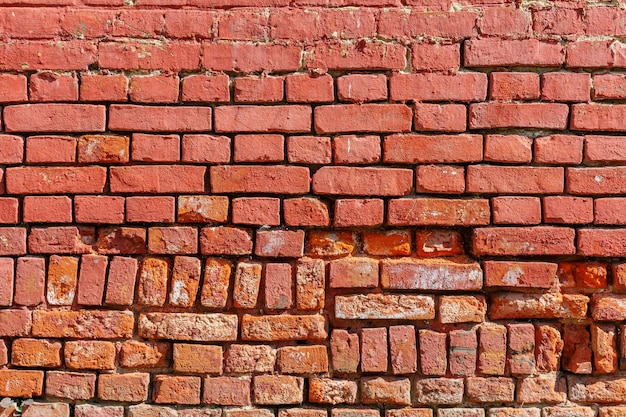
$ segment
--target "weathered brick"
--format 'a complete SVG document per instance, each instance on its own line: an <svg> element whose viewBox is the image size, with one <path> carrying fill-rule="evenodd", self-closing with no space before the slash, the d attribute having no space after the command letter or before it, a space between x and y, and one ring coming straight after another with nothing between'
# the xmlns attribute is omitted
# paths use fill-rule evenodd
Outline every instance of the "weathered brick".
<svg viewBox="0 0 626 417"><path fill-rule="evenodd" d="M88 400L95 397L96 375L92 373L64 372L63 371L47 371L46 376L45 394L49 396L74 400ZM74 414L79 417L83 416L77 409ZM92 413L96 417L100 415Z"/></svg>
<svg viewBox="0 0 626 417"><path fill-rule="evenodd" d="M353 380L345 380L322 378L311 378L309 381L309 395L308 400L313 403L334 405L341 404L354 404L357 400L357 382ZM333 408L333 410L337 410L337 408Z"/></svg>
<svg viewBox="0 0 626 417"><path fill-rule="evenodd" d="M51 311L39 310L33 312L32 335L38 337L67 338L105 339L131 338L134 328L134 317L131 311L110 311L90 310L68 311Z"/></svg>
<svg viewBox="0 0 626 417"><path fill-rule="evenodd" d="M110 342L100 341L69 341L65 343L64 351L65 359L65 364L69 369L106 370L110 370L115 369L116 355L116 349L114 344Z"/></svg>
<svg viewBox="0 0 626 417"><path fill-rule="evenodd" d="M241 324L243 340L254 341L298 340L318 340L327 338L326 320L322 315L270 315L260 316L244 315Z"/></svg>
<svg viewBox="0 0 626 417"><path fill-rule="evenodd" d="M303 400L303 391L304 379L300 377L277 375L262 375L260 376L255 376L253 380L253 400L255 404L269 405L286 404L300 404Z"/></svg>
<svg viewBox="0 0 626 417"><path fill-rule="evenodd" d="M589 298L583 295L555 294L551 293L537 294L508 293L494 295L491 300L489 314L490 318L494 319L515 318L576 318L581 318L586 316L588 307Z"/></svg>
<svg viewBox="0 0 626 417"><path fill-rule="evenodd" d="M381 261L381 283L383 288L398 289L412 289L445 291L456 290L477 290L482 288L483 275L479 264L462 259L457 261L438 259L400 258Z"/></svg>
<svg viewBox="0 0 626 417"><path fill-rule="evenodd" d="M237 316L233 315L216 313L212 314L174 313L148 313L139 315L138 330L140 337L152 339L187 340L202 341L236 341L238 320Z"/></svg>
<svg viewBox="0 0 626 417"><path fill-rule="evenodd" d="M405 405L410 405L411 401L411 381L407 378L389 378L375 377L373 378L365 378L361 379L361 400L363 404L385 404L399 406Z"/></svg>
<svg viewBox="0 0 626 417"><path fill-rule="evenodd" d="M129 374L104 374L99 376L98 381L98 398L107 401L134 402L142 402L148 400L148 392L150 379L150 375L146 373L131 373Z"/></svg>
<svg viewBox="0 0 626 417"><path fill-rule="evenodd" d="M374 319L385 320L395 319L412 320L426 320L433 319L435 315L434 300L433 296L419 295L395 295L370 294L366 295L342 296L335 297L335 317L343 319L351 319L370 320Z"/></svg>

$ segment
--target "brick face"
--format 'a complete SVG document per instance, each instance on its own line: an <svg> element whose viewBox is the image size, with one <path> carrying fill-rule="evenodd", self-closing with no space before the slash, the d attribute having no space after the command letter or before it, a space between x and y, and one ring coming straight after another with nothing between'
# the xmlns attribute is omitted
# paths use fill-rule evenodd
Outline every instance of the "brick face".
<svg viewBox="0 0 626 417"><path fill-rule="evenodd" d="M18 402L0 407L0 416L49 417L444 417L616 417L626 414L626 325L626 103L626 13L617 2L517 2L501 0L0 0L0 395Z"/></svg>

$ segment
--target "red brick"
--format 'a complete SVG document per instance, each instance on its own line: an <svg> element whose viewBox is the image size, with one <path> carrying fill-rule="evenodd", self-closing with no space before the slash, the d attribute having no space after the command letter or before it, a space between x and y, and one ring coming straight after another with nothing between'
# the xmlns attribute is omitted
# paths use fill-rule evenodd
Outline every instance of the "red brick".
<svg viewBox="0 0 626 417"><path fill-rule="evenodd" d="M234 79L234 99L238 102L254 103L275 102L279 102L283 100L284 94L284 79L281 77L251 77L239 77Z"/></svg>
<svg viewBox="0 0 626 417"><path fill-rule="evenodd" d="M499 35L508 37L518 35L528 35L530 27L530 21L529 17L522 8L512 7L485 7L479 25L480 32L484 35Z"/></svg>
<svg viewBox="0 0 626 417"><path fill-rule="evenodd" d="M113 23L113 36L120 37L130 37L149 38L156 37L162 34L165 22L163 12L156 10L152 10L142 13L132 10L125 10L118 15Z"/></svg>
<svg viewBox="0 0 626 417"><path fill-rule="evenodd" d="M218 31L218 39L241 40L266 40L269 36L269 32L268 15L260 10L251 8L247 9L234 9L219 14Z"/></svg>
<svg viewBox="0 0 626 417"><path fill-rule="evenodd" d="M490 378L476 377L471 377L466 379L466 395L469 401L477 403L492 403L513 402L515 391L515 380L511 378L495 377Z"/></svg>
<svg viewBox="0 0 626 417"><path fill-rule="evenodd" d="M419 332L420 368L423 375L436 376L441 376L445 374L447 367L447 360L446 343L447 337L446 333L440 333L429 330L421 329Z"/></svg>
<svg viewBox="0 0 626 417"><path fill-rule="evenodd" d="M4 369L0 371L0 395L10 397L31 398L35 396L41 396L43 392L43 387L44 371L37 371L15 370Z"/></svg>
<svg viewBox="0 0 626 417"><path fill-rule="evenodd" d="M213 71L244 72L260 72L264 71L271 72L296 71L301 67L301 60L302 48L297 46L276 44L277 45L263 44L232 43L207 43L203 45L202 64L203 68Z"/></svg>
<svg viewBox="0 0 626 417"><path fill-rule="evenodd" d="M390 79L390 99L393 101L404 101L408 100L423 101L459 101L463 102L482 101L486 98L488 81L485 73L470 73L444 74L429 73L419 74L399 74L393 75Z"/></svg>
<svg viewBox="0 0 626 417"><path fill-rule="evenodd" d="M232 200L232 222L235 224L242 224L263 225L276 226L280 224L280 200L277 198L257 198L253 197L249 198L237 198Z"/></svg>
<svg viewBox="0 0 626 417"><path fill-rule="evenodd" d="M350 74L337 78L337 95L339 100L351 102L360 103L371 101L387 100L387 77L381 74Z"/></svg>
<svg viewBox="0 0 626 417"><path fill-rule="evenodd" d="M333 34L333 38L350 39L365 37L371 37L375 36L377 29L376 16L366 9L334 9L329 8L320 10L320 16L322 28L322 34Z"/></svg>
<svg viewBox="0 0 626 417"><path fill-rule="evenodd" d="M465 172L462 167L433 165L421 165L416 168L416 191L430 193L442 193L461 194L465 189Z"/></svg>
<svg viewBox="0 0 626 417"><path fill-rule="evenodd" d="M134 402L142 402L148 400L148 390L150 378L150 374L144 373L131 373L129 374L104 374L99 376L98 381L98 398L107 401Z"/></svg>
<svg viewBox="0 0 626 417"><path fill-rule="evenodd" d="M565 56L563 47L560 43L554 42L543 41L535 39L517 40L507 40L488 38L471 40L465 43L464 58L464 62L467 67L498 66L519 66L530 67L534 66L545 67L560 67L564 62Z"/></svg>
<svg viewBox="0 0 626 417"><path fill-rule="evenodd" d="M50 254L59 253L69 253L73 254L90 252L92 249L88 239L82 240L89 236L94 237L95 233L94 229L81 229L71 226L64 227L32 228L28 240L29 253L46 253Z"/></svg>
<svg viewBox="0 0 626 417"><path fill-rule="evenodd" d="M335 296L335 316L340 319L348 319L371 320L375 319L386 320L396 319L405 320L430 320L435 318L434 297L426 295L393 295L372 293L365 295L341 296Z"/></svg>
<svg viewBox="0 0 626 417"><path fill-rule="evenodd" d="M515 256L540 255L569 255L575 253L574 240L574 230L569 228L545 226L535 227L516 227L482 228L474 229L473 236L473 253L483 255L510 255ZM536 245L529 245L529 242L536 242Z"/></svg>
<svg viewBox="0 0 626 417"><path fill-rule="evenodd" d="M132 336L134 325L134 317L131 311L109 311L91 310L69 311L53 311L35 310L33 314L33 320L32 335L36 337L67 338L110 339L128 338Z"/></svg>
<svg viewBox="0 0 626 417"><path fill-rule="evenodd" d="M574 165L582 163L583 145L583 136L561 135L550 135L552 136L539 137L535 139L534 149L535 161L540 163L557 165L560 164L570 164Z"/></svg>
<svg viewBox="0 0 626 417"><path fill-rule="evenodd" d="M204 380L204 389L202 397L202 404L246 406L251 404L251 384L250 379L231 377L206 377Z"/></svg>
<svg viewBox="0 0 626 417"><path fill-rule="evenodd" d="M380 161L381 155L380 137L376 136L343 135L335 137L333 141L334 157L335 164L368 164Z"/></svg>
<svg viewBox="0 0 626 417"><path fill-rule="evenodd" d="M607 374L613 373L617 371L618 367L617 338L616 328L614 325L602 324L597 324L593 323L590 327L592 339L592 347L594 362L594 368L596 373Z"/></svg>
<svg viewBox="0 0 626 417"><path fill-rule="evenodd" d="M507 319L520 318L527 319L538 318L545 319L562 318L566 317L571 318L584 318L587 314L589 298L583 295L564 295L557 293L531 294L515 293L501 293L491 297L490 311L489 315L491 319Z"/></svg>
<svg viewBox="0 0 626 417"><path fill-rule="evenodd" d="M624 218L623 214L626 209L626 199L620 198L598 198L594 200L594 224L601 224L611 225L618 224L624 224Z"/></svg>
<svg viewBox="0 0 626 417"><path fill-rule="evenodd" d="M569 42L567 46L566 67L583 68L610 67L620 67L624 65L623 48L623 44L606 40L581 40L574 42Z"/></svg>
<svg viewBox="0 0 626 417"><path fill-rule="evenodd" d="M107 135L84 135L79 138L78 145L78 161L82 163L119 163L128 162L130 154L129 149L130 140L127 136Z"/></svg>
<svg viewBox="0 0 626 417"><path fill-rule="evenodd" d="M383 224L384 216L384 203L382 199L339 199L335 201L334 223L336 227L374 226L379 226Z"/></svg>
<svg viewBox="0 0 626 417"><path fill-rule="evenodd" d="M105 106L80 104L25 104L5 107L3 113L6 132L87 132L92 131L101 132L105 130L105 115L106 111Z"/></svg>
<svg viewBox="0 0 626 417"><path fill-rule="evenodd" d="M331 261L329 264L329 280L331 288L374 288L378 286L378 281L379 269L377 260L366 258L354 258L350 257Z"/></svg>
<svg viewBox="0 0 626 417"><path fill-rule="evenodd" d="M568 168L567 173L567 191L572 194L584 195L603 194L609 195L614 194L622 194L624 189L626 189L626 169L616 166L615 167L583 168Z"/></svg>
<svg viewBox="0 0 626 417"><path fill-rule="evenodd" d="M270 30L270 37L274 39L278 39L299 40L304 41L320 38L324 33L323 28L319 23L319 12L315 10L303 10L295 8L296 9L278 10L271 12L269 20Z"/></svg>
<svg viewBox="0 0 626 417"><path fill-rule="evenodd" d="M388 217L387 224L395 226L431 225L452 226L486 225L490 223L490 213L488 200L484 199L454 199L432 198L406 198L402 199L394 199L389 201L388 210Z"/></svg>
<svg viewBox="0 0 626 417"><path fill-rule="evenodd" d="M486 161L513 163L529 163L532 159L532 148L533 140L525 136L511 135L485 135L485 146L484 157Z"/></svg>
<svg viewBox="0 0 626 417"><path fill-rule="evenodd" d="M485 321L485 316L487 308L484 296L443 296L439 298L439 318L441 322L445 324L450 323L481 322Z"/></svg>
<svg viewBox="0 0 626 417"><path fill-rule="evenodd" d="M332 366L334 372L341 373L356 373L360 361L359 346L359 336L340 329L333 329L330 341L330 346ZM310 397L311 395L312 388L310 389Z"/></svg>
<svg viewBox="0 0 626 417"><path fill-rule="evenodd" d="M626 29L622 20L626 17L622 9L610 7L589 7L586 12L585 19L587 24L585 33L592 36L602 35L621 36L626 35Z"/></svg>
<svg viewBox="0 0 626 417"><path fill-rule="evenodd" d="M373 196L401 196L406 194L410 191L412 184L412 171L404 169L384 168L373 168L333 167L327 166L319 169L313 176L312 183L313 191L318 194L362 195Z"/></svg>
<svg viewBox="0 0 626 417"><path fill-rule="evenodd" d="M417 372L417 346L414 326L390 326L389 329L390 361L393 374L411 374Z"/></svg>
<svg viewBox="0 0 626 417"><path fill-rule="evenodd" d="M360 340L361 344L361 372L386 372L388 368L387 337L387 328L367 328L361 330Z"/></svg>
<svg viewBox="0 0 626 417"><path fill-rule="evenodd" d="M30 78L29 91L30 102L65 101L78 101L78 78L73 74L59 74L48 71L33 74Z"/></svg>
<svg viewBox="0 0 626 417"><path fill-rule="evenodd" d="M384 161L392 163L452 163L481 161L483 157L483 141L481 135L423 135L408 134L404 135L392 135L384 138Z"/></svg>
<svg viewBox="0 0 626 417"><path fill-rule="evenodd" d="M414 109L415 115L414 122L416 130L423 131L463 132L466 130L467 111L465 105L461 104L432 104L416 103Z"/></svg>
<svg viewBox="0 0 626 417"><path fill-rule="evenodd" d="M328 207L321 201L310 197L287 199L283 200L283 213L285 224L288 226L327 226L330 224Z"/></svg>
<svg viewBox="0 0 626 417"><path fill-rule="evenodd" d="M536 197L496 197L492 199L492 211L494 224L512 224L535 225L541 223L541 200Z"/></svg>
<svg viewBox="0 0 626 417"><path fill-rule="evenodd" d="M98 53L96 44L90 41L80 40L58 41L24 41L19 40L0 44L0 71L29 71L41 69L46 70L87 70L89 66L97 62Z"/></svg>
<svg viewBox="0 0 626 417"><path fill-rule="evenodd" d="M277 365L280 372L284 374L307 374L324 373L328 372L328 360L327 347L323 345L316 345L314 346L305 346L283 347L278 349Z"/></svg>
<svg viewBox="0 0 626 417"><path fill-rule="evenodd" d="M211 108L207 107L197 107L189 106L179 107L124 105L111 105L109 112L108 130L114 130L156 132L183 132L206 131L211 130L212 126L211 119Z"/></svg>
<svg viewBox="0 0 626 417"><path fill-rule="evenodd" d="M253 245L251 234L249 230L230 227L211 227L209 228L202 228L200 236L201 253L209 255L236 255L251 254Z"/></svg>
<svg viewBox="0 0 626 417"><path fill-rule="evenodd" d="M30 335L32 325L31 312L25 309L4 309L0 311L0 334L4 337L26 336Z"/></svg>
<svg viewBox="0 0 626 417"><path fill-rule="evenodd" d="M506 101L515 100L531 100L539 98L540 90L540 84L539 75L535 73L517 72L494 72L490 74L490 89L489 93L490 99Z"/></svg>
<svg viewBox="0 0 626 417"><path fill-rule="evenodd" d="M579 102L590 101L591 79L590 75L585 73L546 73L542 75L542 84L541 99L548 101ZM594 78L594 97L598 90L597 75ZM563 88L563 85L567 85L569 88Z"/></svg>
<svg viewBox="0 0 626 417"><path fill-rule="evenodd" d="M479 327L478 366L479 372L486 375L503 375L505 370L507 346L507 329L503 326L490 324Z"/></svg>
<svg viewBox="0 0 626 417"><path fill-rule="evenodd" d="M288 102L306 102L315 103L332 102L334 98L333 80L332 76L325 74L316 76L307 74L292 74L285 77L285 83L286 97Z"/></svg>
<svg viewBox="0 0 626 417"><path fill-rule="evenodd" d="M61 366L61 350L62 346L60 342L36 339L30 339L22 338L13 340L11 352L11 364L15 366L24 367L34 367L55 368Z"/></svg>
<svg viewBox="0 0 626 417"><path fill-rule="evenodd" d="M114 11L110 10L78 9L69 9L61 17L61 26L62 34L66 36L70 36L82 38L94 38L106 36L112 34L112 24L116 17ZM86 3L86 4L98 5L98 0Z"/></svg>
<svg viewBox="0 0 626 417"><path fill-rule="evenodd" d="M225 136L199 135L190 135L183 135L182 142L182 161L188 162L209 163L226 163L230 162L231 148L231 139Z"/></svg>
<svg viewBox="0 0 626 417"><path fill-rule="evenodd" d="M207 258L205 265L202 292L200 298L200 304L206 307L221 308L225 307L228 296L228 289L230 281L231 271L231 266L230 262L222 259L214 258Z"/></svg>
<svg viewBox="0 0 626 417"><path fill-rule="evenodd" d="M435 12L422 12L418 9L414 10L409 14L403 10L397 9L391 9L381 13L379 25L379 34L386 38L394 38L417 37L423 35L437 37L447 37L458 38L471 37L475 34L475 30L477 14L475 12L463 11L456 11L452 13L447 11ZM415 5L423 5L423 3L416 3Z"/></svg>
<svg viewBox="0 0 626 417"><path fill-rule="evenodd" d="M299 257L303 256L304 240L304 231L300 230L296 231L278 230L270 230L266 231L259 231L256 233L255 254L264 257Z"/></svg>
<svg viewBox="0 0 626 417"><path fill-rule="evenodd" d="M155 162L175 162L180 160L180 137L177 135L159 135L133 134L132 139L131 150L132 160L136 161Z"/></svg>
<svg viewBox="0 0 626 417"><path fill-rule="evenodd" d="M556 325L548 324L540 324L536 326L536 363L537 371L541 373L547 373L555 371L560 368L561 356L563 349L563 342L559 329Z"/></svg>
<svg viewBox="0 0 626 417"><path fill-rule="evenodd" d="M342 379L318 378L311 378L309 384L309 402L320 404L353 404L358 400L356 395L358 387L356 380ZM333 416L341 415L339 412L347 409L335 408L331 411ZM358 410L357 412L360 417L365 410ZM326 411L322 414L325 416L328 415ZM346 417L350 415L348 411ZM375 416L380 415L376 412Z"/></svg>
<svg viewBox="0 0 626 417"><path fill-rule="evenodd" d="M74 162L76 159L76 150L77 142L75 138L66 136L29 136L26 141L26 162L35 163L52 163L57 162L61 163Z"/></svg>
<svg viewBox="0 0 626 417"><path fill-rule="evenodd" d="M74 204L75 222L81 223L116 224L123 222L124 218L124 204L125 200L123 197L107 196L76 196L74 199Z"/></svg>
<svg viewBox="0 0 626 417"><path fill-rule="evenodd" d="M0 227L0 256L15 255L22 255L26 254L26 228Z"/></svg>
<svg viewBox="0 0 626 417"><path fill-rule="evenodd" d="M238 132L242 133L249 132L308 132L311 127L311 107L302 105L291 105L289 106L271 106L267 107L257 106L224 106L215 108L215 132Z"/></svg>
<svg viewBox="0 0 626 417"><path fill-rule="evenodd" d="M128 197L126 200L126 222L145 222L168 223L174 222L175 201L175 197Z"/></svg>
<svg viewBox="0 0 626 417"><path fill-rule="evenodd" d="M236 269L235 278L233 286L233 303L235 308L254 308L257 303L260 286L262 271L262 264L254 262L238 262Z"/></svg>
<svg viewBox="0 0 626 417"><path fill-rule="evenodd" d="M1 74L0 77L0 94L0 102L4 103L28 101L27 92L27 79L25 75L17 74Z"/></svg>
<svg viewBox="0 0 626 417"><path fill-rule="evenodd" d="M507 359L510 373L515 376L524 375L529 375L535 373L535 328L533 324L529 323L521 323L519 324L508 324L509 338L509 355ZM520 387L520 395L524 391ZM527 401L531 403L536 401Z"/></svg>
<svg viewBox="0 0 626 417"><path fill-rule="evenodd" d="M24 198L23 207L23 214L24 222L43 223L68 223L72 222L72 202L68 197L60 196L56 197L36 196L28 196Z"/></svg>
<svg viewBox="0 0 626 417"><path fill-rule="evenodd" d="M594 218L593 211L594 213L593 200L590 198L564 196L549 196L543 198L543 214L545 223L570 224L585 224L593 222Z"/></svg>
<svg viewBox="0 0 626 417"><path fill-rule="evenodd" d="M135 41L128 42L101 42L98 46L98 64L101 69L138 70L160 70L165 71L196 70L200 69L200 57L201 49L200 44L192 42L167 41L155 43L143 43Z"/></svg>
<svg viewBox="0 0 626 417"><path fill-rule="evenodd" d="M0 135L0 163L5 164L15 164L22 163L24 156L24 139L18 136L8 135Z"/></svg>
<svg viewBox="0 0 626 417"><path fill-rule="evenodd" d="M241 320L242 340L249 341L282 341L305 340L323 340L327 338L326 324L326 319L320 315L295 315L283 314L281 315L270 315L258 316L244 315Z"/></svg>
<svg viewBox="0 0 626 417"><path fill-rule="evenodd" d="M624 124L622 116L626 116L626 106L591 103L592 104L576 104L572 106L571 129L589 131L593 130L610 131L622 131L626 129L626 124Z"/></svg>
<svg viewBox="0 0 626 417"><path fill-rule="evenodd" d="M271 372L274 370L276 358L276 349L266 345L253 345L231 344L226 351L225 360L225 371L239 373L252 373Z"/></svg>
<svg viewBox="0 0 626 417"><path fill-rule="evenodd" d="M66 367L73 369L106 370L115 369L116 347L112 342L98 341L69 341L65 343L64 355Z"/></svg>
<svg viewBox="0 0 626 417"><path fill-rule="evenodd" d="M115 305L131 305L134 300L134 292L138 266L137 260L133 258L114 256L110 263L108 277L108 284L106 290L105 303Z"/></svg>
<svg viewBox="0 0 626 417"><path fill-rule="evenodd" d="M73 400L89 400L95 396L96 375L91 373L81 373L57 371L48 371L46 374L46 379L45 394L48 396ZM74 414L80 417L81 415L77 410ZM99 417L96 413L94 417Z"/></svg>
<svg viewBox="0 0 626 417"><path fill-rule="evenodd" d="M452 330L449 334L450 341L449 354L449 369L451 374L455 376L473 376L476 370L477 356L477 350L478 344L475 330Z"/></svg>
<svg viewBox="0 0 626 417"><path fill-rule="evenodd" d="M383 260L381 267L381 283L383 288L398 289L450 290L476 290L482 288L482 272L479 265L460 258L455 260L437 259L402 258L398 259Z"/></svg>
<svg viewBox="0 0 626 417"><path fill-rule="evenodd" d="M403 45L390 43L374 42L369 42L365 41L362 46L351 43L339 43L335 41L329 42L320 42L306 49L305 54L304 63L307 69L314 72L326 72L326 70L400 70L405 68L406 64L406 49Z"/></svg>
<svg viewBox="0 0 626 417"><path fill-rule="evenodd" d="M130 81L130 86L129 90L130 100L134 102L151 103L173 103L178 101L179 91L179 77L171 74L158 74L160 75L137 76L133 76Z"/></svg>
<svg viewBox="0 0 626 417"><path fill-rule="evenodd" d="M147 249L146 244L146 229L142 228L120 227L109 227L107 228L102 228L98 230L97 251L102 254L111 254L115 255L122 254L140 254L145 253Z"/></svg>
<svg viewBox="0 0 626 417"><path fill-rule="evenodd" d="M533 10L533 30L538 33L545 34L560 35L579 34L583 34L583 18L582 13L574 8L557 7L553 7L548 9L541 9Z"/></svg>
<svg viewBox="0 0 626 417"><path fill-rule="evenodd" d="M179 196L177 209L178 211L178 222L187 223L201 222L218 223L222 223L226 222L228 215L228 211L229 201L227 197L219 196Z"/></svg>
<svg viewBox="0 0 626 417"><path fill-rule="evenodd" d="M85 255L81 259L77 302L81 305L102 305L105 286L106 275L108 263L108 259L106 256L92 255Z"/></svg>
<svg viewBox="0 0 626 417"><path fill-rule="evenodd" d="M210 168L211 180L211 190L215 193L235 192L240 193L251 193L294 194L307 193L309 190L309 168L292 166L240 166L216 166Z"/></svg>
<svg viewBox="0 0 626 417"><path fill-rule="evenodd" d="M234 139L234 162L280 162L284 160L285 151L284 150L284 139L283 135L269 134L263 135L236 135Z"/></svg>
<svg viewBox="0 0 626 417"><path fill-rule="evenodd" d="M510 167L479 165L473 165L468 167L467 172L467 192L492 193L539 194L547 194L563 192L564 186L564 172L562 168L535 167Z"/></svg>
<svg viewBox="0 0 626 417"><path fill-rule="evenodd" d="M596 162L622 163L626 161L626 153L622 149L622 141L620 136L609 136L587 135L585 138L585 148L584 157L585 161Z"/></svg>
<svg viewBox="0 0 626 417"><path fill-rule="evenodd" d="M447 230L434 230L418 230L415 232L416 238L416 244L417 254L421 257L442 257L460 255L464 253L462 236L457 231Z"/></svg>
<svg viewBox="0 0 626 417"><path fill-rule="evenodd" d="M153 399L156 404L199 404L200 400L201 382L200 377L186 376L160 375L154 376L153 389Z"/></svg>
<svg viewBox="0 0 626 417"><path fill-rule="evenodd" d="M401 104L371 104L355 105L344 105L322 106L315 108L315 131L320 134L331 133L354 132L408 132L411 128L411 110L408 106Z"/></svg>
<svg viewBox="0 0 626 417"><path fill-rule="evenodd" d="M546 103L479 103L470 105L469 116L469 128L474 129L497 128L534 128L563 129L567 128L569 108L566 104Z"/></svg>
<svg viewBox="0 0 626 417"><path fill-rule="evenodd" d="M626 235L622 229L580 229L578 233L578 238L577 243L579 253L585 256L614 257L621 256L625 253L623 245L626 241Z"/></svg>
<svg viewBox="0 0 626 417"><path fill-rule="evenodd" d="M265 266L265 273L264 277L265 281L264 293L265 299L265 306L270 309L287 309L293 307L293 281L291 264L283 263L267 263Z"/></svg>
<svg viewBox="0 0 626 417"><path fill-rule="evenodd" d="M154 165L150 166L112 167L110 171L110 186L111 192L118 193L177 193L204 192L205 188L204 185L205 167L195 166L165 166Z"/></svg>
<svg viewBox="0 0 626 417"><path fill-rule="evenodd" d="M201 263L198 258L182 256L176 256L174 259L174 265L172 273L172 278L171 289L169 297L169 304L174 306L185 307L192 307L195 303L199 285L201 270Z"/></svg>
<svg viewBox="0 0 626 417"><path fill-rule="evenodd" d="M331 161L331 156L332 152L331 147L331 141L329 137L306 136L289 136L287 139L287 157L290 163L315 164L329 164ZM281 160L283 159L281 155Z"/></svg>
<svg viewBox="0 0 626 417"><path fill-rule="evenodd" d="M6 307L12 305L14 289L14 279L15 261L11 258L0 258L0 306ZM1 359L0 363L2 363Z"/></svg>
<svg viewBox="0 0 626 417"><path fill-rule="evenodd" d="M139 275L139 283L137 288L138 292L138 304L148 306L164 306L166 298L168 282L169 262L164 259L151 257L143 259Z"/></svg>
<svg viewBox="0 0 626 417"><path fill-rule="evenodd" d="M129 99L127 98L128 90L128 79L122 74L104 75L106 74L81 74L80 101L93 101L91 102L102 101L125 102Z"/></svg>
<svg viewBox="0 0 626 417"><path fill-rule="evenodd" d="M17 258L15 281L15 288L14 303L19 305L32 306L36 306L45 302L45 287L46 267L44 258L26 257Z"/></svg>
<svg viewBox="0 0 626 417"><path fill-rule="evenodd" d="M6 169L6 182L7 192L13 194L55 194L98 193L102 193L106 179L106 169L102 167L17 167Z"/></svg>
<svg viewBox="0 0 626 417"><path fill-rule="evenodd" d="M199 74L188 76L182 79L182 89L181 100L184 102L226 102L230 101L229 78L226 74L207 75Z"/></svg>
<svg viewBox="0 0 626 417"><path fill-rule="evenodd" d="M46 297L49 304L54 305L73 305L76 292L78 277L78 263L79 259L75 257L62 257L55 255L50 257L48 270L47 293Z"/></svg>
<svg viewBox="0 0 626 417"><path fill-rule="evenodd" d="M521 288L551 288L556 284L557 272L557 264L553 263L539 262L520 262L498 261L484 261L485 286L491 286Z"/></svg>
<svg viewBox="0 0 626 417"><path fill-rule="evenodd" d="M173 367L176 372L189 373L201 373L222 374L222 346L189 344L174 344L173 353ZM202 358L202 361L198 361L198 358Z"/></svg>
<svg viewBox="0 0 626 417"><path fill-rule="evenodd" d="M599 74L593 76L593 99L623 99L626 95L625 77L621 74Z"/></svg>
<svg viewBox="0 0 626 417"><path fill-rule="evenodd" d="M412 47L412 70L429 72L434 71L451 72L455 72L459 69L460 63L460 43L454 43L450 44L444 43L434 43L423 42L419 43L414 43Z"/></svg>
<svg viewBox="0 0 626 417"><path fill-rule="evenodd" d="M162 368L168 366L169 344L165 343L147 343L131 340L122 343L119 349L119 365L124 368Z"/></svg>

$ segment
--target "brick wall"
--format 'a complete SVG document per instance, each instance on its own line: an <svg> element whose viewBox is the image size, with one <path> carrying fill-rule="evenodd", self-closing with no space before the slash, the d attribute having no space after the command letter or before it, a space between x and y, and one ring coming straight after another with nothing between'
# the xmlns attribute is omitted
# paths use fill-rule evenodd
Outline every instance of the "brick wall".
<svg viewBox="0 0 626 417"><path fill-rule="evenodd" d="M594 417L626 417L626 281L626 73L626 9L619 2L559 0L515 3L503 0L139 0L0 0L0 394L4 417L14 416L25 399L23 417Z"/></svg>

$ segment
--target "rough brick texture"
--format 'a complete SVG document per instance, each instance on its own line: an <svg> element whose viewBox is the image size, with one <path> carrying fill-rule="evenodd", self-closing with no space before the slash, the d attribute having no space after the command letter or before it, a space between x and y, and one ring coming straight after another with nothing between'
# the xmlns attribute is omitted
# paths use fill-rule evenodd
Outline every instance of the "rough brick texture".
<svg viewBox="0 0 626 417"><path fill-rule="evenodd" d="M626 23L623 0L0 0L0 400L0 417L626 417Z"/></svg>

